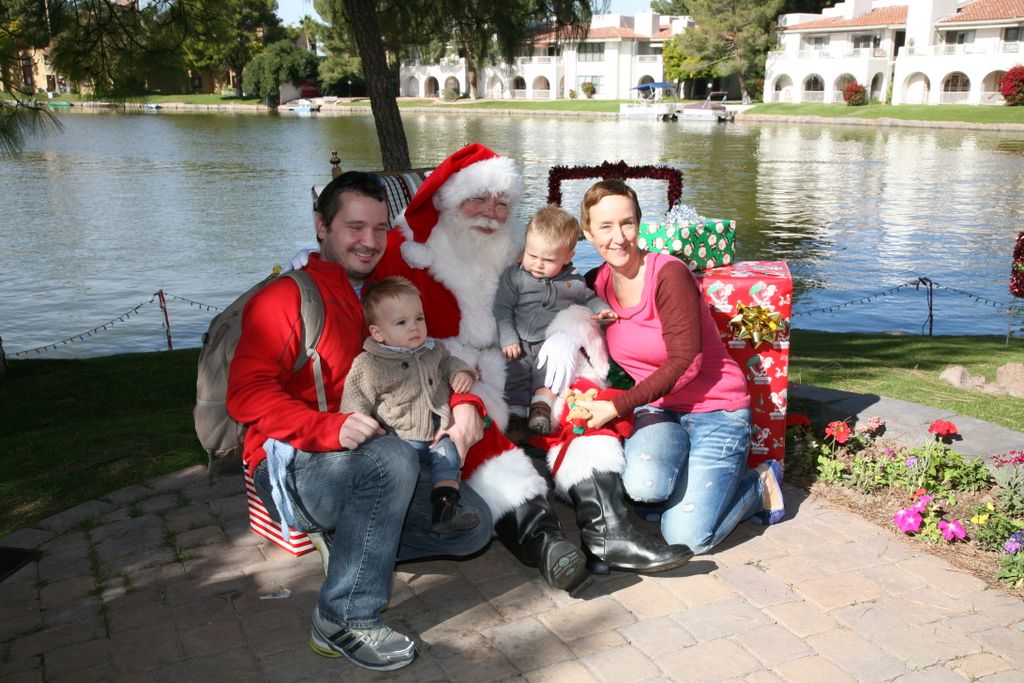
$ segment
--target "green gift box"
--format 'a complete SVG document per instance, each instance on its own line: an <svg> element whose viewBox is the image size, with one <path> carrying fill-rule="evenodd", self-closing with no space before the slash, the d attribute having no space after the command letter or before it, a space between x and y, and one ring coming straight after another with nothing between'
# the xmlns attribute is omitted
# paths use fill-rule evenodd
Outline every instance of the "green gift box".
<svg viewBox="0 0 1024 683"><path fill-rule="evenodd" d="M735 221L723 219L705 219L699 222L687 224L671 223L641 223L638 244L640 248L649 251L673 255L684 261L692 271L701 271L732 264L735 259L734 246L736 226Z"/></svg>

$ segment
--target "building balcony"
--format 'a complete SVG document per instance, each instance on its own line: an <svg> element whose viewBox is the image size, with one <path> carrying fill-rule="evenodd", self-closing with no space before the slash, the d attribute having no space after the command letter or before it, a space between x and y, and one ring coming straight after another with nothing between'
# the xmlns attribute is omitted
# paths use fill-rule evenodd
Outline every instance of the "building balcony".
<svg viewBox="0 0 1024 683"><path fill-rule="evenodd" d="M558 56L524 56L515 58L515 63L519 65L537 64L539 65L562 64L562 57Z"/></svg>

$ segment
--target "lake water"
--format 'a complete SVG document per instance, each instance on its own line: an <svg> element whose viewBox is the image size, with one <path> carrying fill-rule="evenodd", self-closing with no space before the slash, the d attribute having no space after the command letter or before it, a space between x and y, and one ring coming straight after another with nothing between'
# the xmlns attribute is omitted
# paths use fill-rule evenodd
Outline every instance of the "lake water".
<svg viewBox="0 0 1024 683"><path fill-rule="evenodd" d="M548 167L622 160L632 164L668 164L684 170L683 201L707 216L738 220L737 258L788 261L795 280L794 326L814 329L921 332L927 312L925 293L911 288L861 304L845 305L923 276L946 287L935 289L935 334L1006 334L1010 316L980 299L1006 304L1014 301L1007 288L1014 237L1024 226L1024 140L1019 133L768 123L704 124L586 117L406 114L404 120L414 165L432 166L466 143L479 141L519 161L528 189L518 215L525 219L546 201ZM186 301L222 307L300 248L314 245L309 186L329 180L329 152L339 150L345 168L370 170L380 167L374 124L370 116L306 117L253 114L69 114L62 115L63 131L30 140L22 154L0 161L0 334L8 354L56 343L44 353L58 358L167 348L159 306L148 299L159 289L169 294L168 309L174 346L196 346L214 312ZM666 211L664 186L654 181L637 181L647 217ZM564 184L564 206L575 211L589 180ZM598 263L593 251L581 245L576 263L582 267ZM117 319L142 304L126 321Z"/></svg>

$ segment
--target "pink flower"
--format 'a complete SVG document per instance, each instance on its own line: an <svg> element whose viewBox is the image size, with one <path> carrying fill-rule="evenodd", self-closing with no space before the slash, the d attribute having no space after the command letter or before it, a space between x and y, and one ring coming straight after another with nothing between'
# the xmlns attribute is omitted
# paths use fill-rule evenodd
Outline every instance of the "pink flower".
<svg viewBox="0 0 1024 683"><path fill-rule="evenodd" d="M926 510L929 503L933 500L933 496L925 494L920 496L917 501L911 509L913 511L918 513L922 513Z"/></svg>
<svg viewBox="0 0 1024 683"><path fill-rule="evenodd" d="M894 523L901 532L908 533L916 533L920 528L922 521L922 517L917 511L901 508L894 513L893 518Z"/></svg>
<svg viewBox="0 0 1024 683"><path fill-rule="evenodd" d="M950 543L955 539L962 540L967 536L961 520L955 520L948 522L945 520L940 520L937 525L938 528L943 537Z"/></svg>
<svg viewBox="0 0 1024 683"><path fill-rule="evenodd" d="M832 437L836 443L845 444L851 434L851 429L844 421L833 421L826 426L825 433L825 437Z"/></svg>

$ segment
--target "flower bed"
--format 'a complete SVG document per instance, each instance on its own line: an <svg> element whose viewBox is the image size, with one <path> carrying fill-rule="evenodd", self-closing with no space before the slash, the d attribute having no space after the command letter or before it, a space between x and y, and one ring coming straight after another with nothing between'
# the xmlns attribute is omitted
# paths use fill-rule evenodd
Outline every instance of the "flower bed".
<svg viewBox="0 0 1024 683"><path fill-rule="evenodd" d="M855 509L865 517L925 545L929 549L992 584L1024 597L1024 451L1016 450L996 457L991 472L981 460L963 458L951 445L958 439L956 424L941 419L932 423L921 446L909 449L884 438L885 424L876 417L853 429L844 421L829 422L823 429L815 430L806 415L792 411L787 420L787 479L841 505Z"/></svg>

